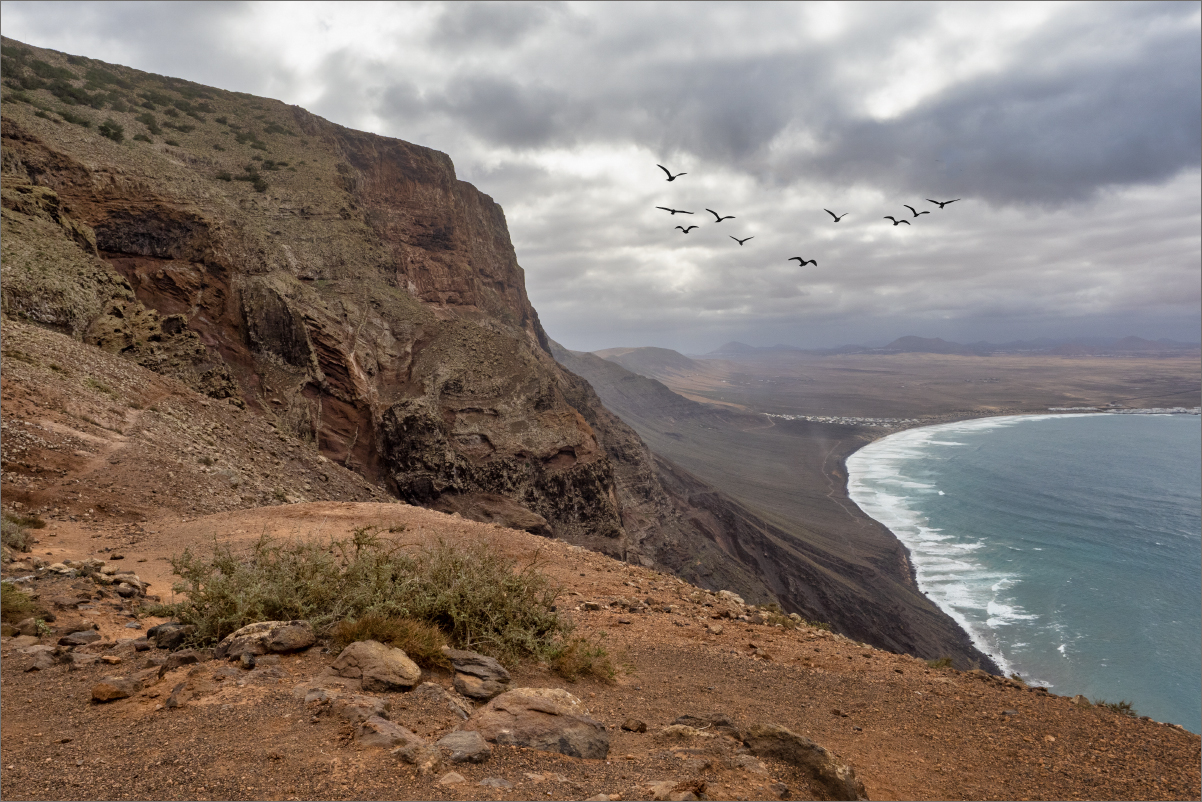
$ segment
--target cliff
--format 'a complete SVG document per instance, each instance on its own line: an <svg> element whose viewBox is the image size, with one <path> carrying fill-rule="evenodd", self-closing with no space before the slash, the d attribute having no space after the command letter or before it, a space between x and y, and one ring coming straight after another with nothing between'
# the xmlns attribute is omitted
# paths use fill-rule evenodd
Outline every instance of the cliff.
<svg viewBox="0 0 1202 802"><path fill-rule="evenodd" d="M3 40L3 313L64 333L183 382L200 394L245 408L320 455L408 502L567 540L625 561L660 567L711 589L729 588L755 603L779 602L786 610L831 620L838 629L892 649L988 665L954 626L897 625L889 594L859 592L874 579L822 556L780 560L798 549L788 534L648 450L638 435L603 405L588 383L556 362L526 290L500 206L457 177L448 156L427 148L338 126L296 107Z"/></svg>

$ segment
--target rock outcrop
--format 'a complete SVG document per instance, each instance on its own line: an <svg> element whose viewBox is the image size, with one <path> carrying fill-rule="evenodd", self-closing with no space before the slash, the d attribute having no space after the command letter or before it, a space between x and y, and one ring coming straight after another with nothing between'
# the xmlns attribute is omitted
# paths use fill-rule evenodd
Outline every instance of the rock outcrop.
<svg viewBox="0 0 1202 802"><path fill-rule="evenodd" d="M610 737L603 724L590 717L579 699L561 689L541 688L518 688L499 695L461 726L462 731L478 732L483 739L494 743L516 745L538 750L556 752L578 758L603 759L608 755Z"/></svg>

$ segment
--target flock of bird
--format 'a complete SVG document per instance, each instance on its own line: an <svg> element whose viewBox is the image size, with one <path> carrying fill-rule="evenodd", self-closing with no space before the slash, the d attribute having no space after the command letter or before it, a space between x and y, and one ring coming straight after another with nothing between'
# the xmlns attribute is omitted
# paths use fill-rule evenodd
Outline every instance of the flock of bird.
<svg viewBox="0 0 1202 802"><path fill-rule="evenodd" d="M929 210L919 211L909 204L903 204L912 214L912 219L898 219L893 216L886 216L882 218L891 221L894 227L902 224L911 225L911 220L926 214L931 214ZM688 173L682 172L674 174L667 168L656 164L666 175L669 183ZM729 215L723 216L711 209L704 209L715 217L714 224L737 218ZM807 260L800 256L790 257L787 261L799 261L799 267L803 267L807 264L819 265L816 260ZM691 211L681 210L663 206L655 207L668 212L673 216L680 214L695 214ZM939 201L927 198L928 202L935 204L942 210L946 205L962 200L958 198L946 201ZM839 222L850 213L837 215L829 209L824 209L833 219L834 224ZM700 226L692 225L686 226L678 225L674 227L686 234ZM755 237L751 236L740 239L732 235L729 237L741 246Z"/></svg>

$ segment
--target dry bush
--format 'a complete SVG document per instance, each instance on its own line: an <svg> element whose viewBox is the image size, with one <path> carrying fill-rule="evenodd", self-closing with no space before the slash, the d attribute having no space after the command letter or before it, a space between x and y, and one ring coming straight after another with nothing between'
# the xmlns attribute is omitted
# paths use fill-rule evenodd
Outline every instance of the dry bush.
<svg viewBox="0 0 1202 802"><path fill-rule="evenodd" d="M591 643L582 637L568 637L557 642L551 651L549 663L553 671L571 682L582 676L591 676L609 683L615 678L617 671L606 649L599 644Z"/></svg>
<svg viewBox="0 0 1202 802"><path fill-rule="evenodd" d="M414 662L424 667L450 668L451 662L442 652L442 648L449 645L446 635L437 627L412 618L368 614L357 619L345 619L334 626L332 631L333 645L340 650L355 641L374 640L403 650Z"/></svg>
<svg viewBox="0 0 1202 802"><path fill-rule="evenodd" d="M532 565L521 566L481 543L459 549L444 543L408 552L369 527L355 531L352 538L323 544L315 542L278 542L264 536L244 555L236 555L228 545L215 544L211 557L201 557L188 550L172 560L173 571L182 579L173 589L186 598L175 604L159 606L157 612L197 626L196 643L213 643L248 623L269 620L307 620L324 633L333 633L340 622L368 619L413 619L439 629L452 644L510 660L528 656L545 657L570 633L570 625L558 618L553 606L560 589Z"/></svg>
<svg viewBox="0 0 1202 802"><path fill-rule="evenodd" d="M9 582L2 582L0 586L0 620L7 622L15 622L27 618L35 609L35 604L30 596Z"/></svg>

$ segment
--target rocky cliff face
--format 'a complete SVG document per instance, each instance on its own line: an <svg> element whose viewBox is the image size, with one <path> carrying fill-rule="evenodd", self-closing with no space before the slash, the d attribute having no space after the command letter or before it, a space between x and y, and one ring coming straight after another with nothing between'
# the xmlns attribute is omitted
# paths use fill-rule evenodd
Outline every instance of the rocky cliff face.
<svg viewBox="0 0 1202 802"><path fill-rule="evenodd" d="M428 148L340 127L295 107L4 41L3 314L59 329L257 413L404 500L561 538L630 561L662 566L706 587L734 589L752 603L776 602L811 613L799 600L822 591L787 588L759 563L765 524L667 463L656 459L633 431L605 408L587 383L557 363L529 300L501 209L488 196L456 178L450 158Z"/></svg>

